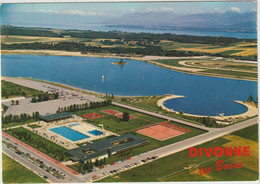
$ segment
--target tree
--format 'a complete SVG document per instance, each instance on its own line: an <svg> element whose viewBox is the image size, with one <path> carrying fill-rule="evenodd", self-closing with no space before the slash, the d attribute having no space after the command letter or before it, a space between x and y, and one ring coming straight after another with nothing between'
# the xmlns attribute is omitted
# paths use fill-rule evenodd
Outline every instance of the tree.
<svg viewBox="0 0 260 184"><path fill-rule="evenodd" d="M14 105L14 100L11 100L11 105Z"/></svg>
<svg viewBox="0 0 260 184"><path fill-rule="evenodd" d="M22 95L22 96L26 97L26 94L23 90Z"/></svg>
<svg viewBox="0 0 260 184"><path fill-rule="evenodd" d="M121 118L125 121L128 121L129 119L129 113L125 112L123 112L123 118Z"/></svg>
<svg viewBox="0 0 260 184"><path fill-rule="evenodd" d="M19 101L17 99L16 101L16 105L19 105Z"/></svg>

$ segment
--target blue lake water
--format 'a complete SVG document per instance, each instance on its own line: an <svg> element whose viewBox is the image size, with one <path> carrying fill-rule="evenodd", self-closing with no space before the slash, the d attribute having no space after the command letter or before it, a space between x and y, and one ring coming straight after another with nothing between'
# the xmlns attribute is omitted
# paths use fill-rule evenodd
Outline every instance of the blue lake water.
<svg viewBox="0 0 260 184"><path fill-rule="evenodd" d="M63 127L58 127L50 129L49 130L66 138L72 141L76 141L88 138L90 137L86 135L79 132L73 130L67 127L61 126Z"/></svg>
<svg viewBox="0 0 260 184"><path fill-rule="evenodd" d="M180 35L188 35L203 36L207 36L228 37L243 38L252 39L256 39L257 37L257 32L237 32L217 31L207 31L203 30L199 31L195 30L187 30L189 29L183 30L168 30L158 29L138 28L134 28L114 27L108 27L104 24L87 24L89 23L83 24L79 24L71 25L65 24L67 25L53 24L43 24L39 23L35 24L17 23L3 22L3 24L13 25L14 26L35 27L39 27L57 29L71 29L72 26L74 28L72 29L83 30L104 31L114 31L114 30L126 32L139 33L154 33L159 34L168 33Z"/></svg>
<svg viewBox="0 0 260 184"><path fill-rule="evenodd" d="M253 94L254 100L257 96L257 82L211 77L187 74L162 68L149 63L131 60L124 60L129 63L123 67L111 63L120 59L108 58L74 57L62 56L44 56L22 55L2 55L2 75L12 77L31 77L37 79L52 81L84 89L102 93L131 96L160 95L167 94L171 92L177 95L183 95L185 98L170 100L166 102L166 106L177 111L181 110L186 113L215 116L222 112L226 115L240 114L246 111L245 107L232 101L234 100L244 100L248 98L249 94ZM101 76L104 75L105 79L103 81Z"/></svg>

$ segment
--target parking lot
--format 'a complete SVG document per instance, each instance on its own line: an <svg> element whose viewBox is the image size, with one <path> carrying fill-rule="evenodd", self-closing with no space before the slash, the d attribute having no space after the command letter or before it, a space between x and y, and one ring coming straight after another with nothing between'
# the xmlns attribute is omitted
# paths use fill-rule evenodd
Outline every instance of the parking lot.
<svg viewBox="0 0 260 184"><path fill-rule="evenodd" d="M31 80L26 79L18 78L3 77L3 81L4 80L11 82L28 87L38 90L50 93L59 93L59 99L40 102L36 103L32 103L30 98L19 100L19 105L11 105L11 101L5 102L3 103L9 107L4 116L11 114L14 115L19 115L23 113L30 114L37 111L42 115L46 115L50 114L55 113L59 107L66 107L75 104L81 104L91 102L103 101L103 100L94 96L78 92L64 88L53 85Z"/></svg>

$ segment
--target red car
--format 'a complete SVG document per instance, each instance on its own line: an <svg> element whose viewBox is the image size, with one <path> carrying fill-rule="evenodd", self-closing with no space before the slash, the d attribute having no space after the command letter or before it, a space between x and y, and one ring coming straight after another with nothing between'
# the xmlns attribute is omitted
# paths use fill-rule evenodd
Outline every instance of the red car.
<svg viewBox="0 0 260 184"><path fill-rule="evenodd" d="M110 165L115 165L115 162L111 162L113 163L110 163Z"/></svg>
<svg viewBox="0 0 260 184"><path fill-rule="evenodd" d="M132 157L128 157L127 160L130 160L131 158Z"/></svg>

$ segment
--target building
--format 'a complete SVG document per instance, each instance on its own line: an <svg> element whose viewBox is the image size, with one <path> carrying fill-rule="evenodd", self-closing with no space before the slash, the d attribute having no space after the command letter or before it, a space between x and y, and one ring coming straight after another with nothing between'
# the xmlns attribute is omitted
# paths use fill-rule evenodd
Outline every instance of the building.
<svg viewBox="0 0 260 184"><path fill-rule="evenodd" d="M123 135L116 137L109 138L105 140L100 141L73 149L66 152L69 156L70 155L72 160L74 161L78 161L80 160L85 162L89 160L94 161L97 159L101 159L105 157L109 157L112 155L132 149L149 143L148 142L147 140L136 136L132 134L123 134Z"/></svg>
<svg viewBox="0 0 260 184"><path fill-rule="evenodd" d="M63 113L52 114L44 116L41 116L40 119L46 122L56 121L58 120L70 118L75 114L67 112L61 112Z"/></svg>

